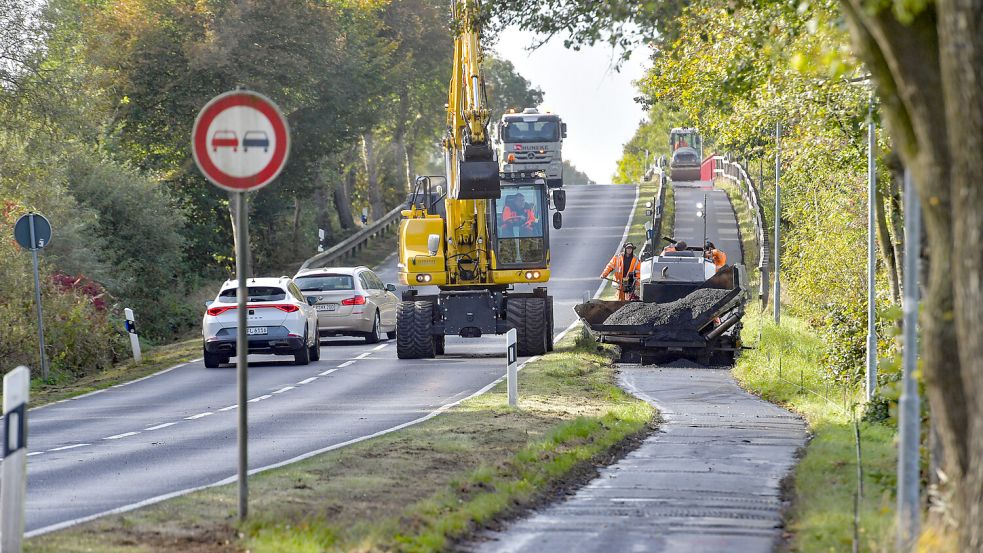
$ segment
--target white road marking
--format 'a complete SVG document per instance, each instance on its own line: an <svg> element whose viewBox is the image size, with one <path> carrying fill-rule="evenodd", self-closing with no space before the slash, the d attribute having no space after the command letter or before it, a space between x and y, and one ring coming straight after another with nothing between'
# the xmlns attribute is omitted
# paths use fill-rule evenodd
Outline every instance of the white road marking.
<svg viewBox="0 0 983 553"><path fill-rule="evenodd" d="M350 361L347 361L339 365L338 364L338 368L344 368L349 366L355 363L354 359Z"/></svg>
<svg viewBox="0 0 983 553"><path fill-rule="evenodd" d="M285 387L280 389L273 392L271 393L274 394L280 394L295 388L295 386L287 386Z"/></svg>
<svg viewBox="0 0 983 553"><path fill-rule="evenodd" d="M337 371L338 369L336 368L334 369L330 369L323 372L319 373L319 376L326 376Z"/></svg>
<svg viewBox="0 0 983 553"><path fill-rule="evenodd" d="M233 409L235 409L239 406L236 404L219 409L218 411L222 412L227 411Z"/></svg>
<svg viewBox="0 0 983 553"><path fill-rule="evenodd" d="M172 426L177 424L177 422L167 422L169 423L165 423L149 427L144 429L145 431L149 431L156 430Z"/></svg>
<svg viewBox="0 0 983 553"><path fill-rule="evenodd" d="M136 431L132 431L103 438L105 440L115 440L139 434L140 432Z"/></svg>
<svg viewBox="0 0 983 553"><path fill-rule="evenodd" d="M388 345L387 343L383 343L373 348L373 351L379 351L383 349Z"/></svg>
<svg viewBox="0 0 983 553"><path fill-rule="evenodd" d="M260 396L259 397L248 400L248 402L258 402L272 397L272 395L268 394Z"/></svg>
<svg viewBox="0 0 983 553"><path fill-rule="evenodd" d="M51 449L46 451L52 452L67 450L85 446L92 445L87 443L81 443L79 444L74 444Z"/></svg>
<svg viewBox="0 0 983 553"><path fill-rule="evenodd" d="M358 360L359 360L367 358L370 354L371 356L371 352L366 352L361 354L360 354L353 359Z"/></svg>
<svg viewBox="0 0 983 553"><path fill-rule="evenodd" d="M194 420L209 416L215 414L212 412L203 412L205 413L201 413L187 417L185 417L185 420Z"/></svg>
<svg viewBox="0 0 983 553"><path fill-rule="evenodd" d="M299 385L303 385L308 384L314 381L319 377L315 376L303 380L298 382L297 384Z"/></svg>
<svg viewBox="0 0 983 553"><path fill-rule="evenodd" d="M34 451L36 452L31 452L27 453L27 456L33 456L40 455L44 453L43 451Z"/></svg>

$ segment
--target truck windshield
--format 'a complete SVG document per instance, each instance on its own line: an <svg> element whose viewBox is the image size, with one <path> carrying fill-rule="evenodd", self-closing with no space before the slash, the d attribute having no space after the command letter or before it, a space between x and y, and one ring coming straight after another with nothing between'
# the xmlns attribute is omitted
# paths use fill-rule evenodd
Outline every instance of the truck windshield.
<svg viewBox="0 0 983 553"><path fill-rule="evenodd" d="M502 187L501 200L496 201L495 213L496 217L496 229L498 238L497 259L502 264L517 264L540 263L545 262L544 231L542 217L543 213L539 187L532 185Z"/></svg>
<svg viewBox="0 0 983 553"><path fill-rule="evenodd" d="M560 128L558 121L535 121L507 120L503 123L502 132L502 140L507 143L536 142L555 142L559 140L559 132Z"/></svg>

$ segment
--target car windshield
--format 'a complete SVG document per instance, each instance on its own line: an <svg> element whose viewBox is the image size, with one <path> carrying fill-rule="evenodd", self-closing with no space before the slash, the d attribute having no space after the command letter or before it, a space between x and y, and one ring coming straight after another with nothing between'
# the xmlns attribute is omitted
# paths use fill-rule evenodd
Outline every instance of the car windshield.
<svg viewBox="0 0 983 553"><path fill-rule="evenodd" d="M502 128L502 140L507 143L534 142L554 142L559 140L559 123L556 121L534 121L506 120Z"/></svg>
<svg viewBox="0 0 983 553"><path fill-rule="evenodd" d="M348 290L354 289L354 281L352 276L348 275L330 274L324 275L315 275L299 277L294 280L302 291L308 292L315 291L325 291Z"/></svg>
<svg viewBox="0 0 983 553"><path fill-rule="evenodd" d="M495 215L498 240L498 260L504 264L542 263L545 259L543 223L541 219L542 209L540 198L540 189L535 185L502 187L501 200L496 201Z"/></svg>
<svg viewBox="0 0 983 553"><path fill-rule="evenodd" d="M283 288L276 286L248 286L248 296L247 301L251 302L272 301L281 301L287 298L286 292ZM218 299L219 303L235 303L237 300L237 288L229 288L221 292Z"/></svg>

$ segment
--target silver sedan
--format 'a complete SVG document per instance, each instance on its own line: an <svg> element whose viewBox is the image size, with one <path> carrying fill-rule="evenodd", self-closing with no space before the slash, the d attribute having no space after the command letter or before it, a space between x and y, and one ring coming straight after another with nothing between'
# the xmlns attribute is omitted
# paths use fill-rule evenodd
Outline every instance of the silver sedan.
<svg viewBox="0 0 983 553"><path fill-rule="evenodd" d="M400 299L393 293L396 287L392 284L386 284L372 271L364 266L302 269L293 277L304 296L317 299L313 305L318 315L318 328L320 337L337 336L363 336L368 343L376 343L384 339L394 339L396 334L396 313Z"/></svg>

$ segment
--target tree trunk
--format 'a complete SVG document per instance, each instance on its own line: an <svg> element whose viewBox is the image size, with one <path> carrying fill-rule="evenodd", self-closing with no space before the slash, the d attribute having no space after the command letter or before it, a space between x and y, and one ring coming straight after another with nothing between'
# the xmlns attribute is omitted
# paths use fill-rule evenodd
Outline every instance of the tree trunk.
<svg viewBox="0 0 983 553"><path fill-rule="evenodd" d="M300 235L300 228L302 208L302 202L298 196L294 195L293 198L293 210L292 235L292 242L295 256L302 254L301 249L302 241Z"/></svg>
<svg viewBox="0 0 983 553"><path fill-rule="evenodd" d="M408 149L406 143L407 120L408 114L408 91L404 88L400 91L397 115L397 123L393 134L394 156L394 167L399 168L402 175L405 179L405 189L406 193L412 193L414 189L413 175L410 170L410 163Z"/></svg>
<svg viewBox="0 0 983 553"><path fill-rule="evenodd" d="M891 214L891 226L893 238L892 245L897 265L898 276L899 282L903 283L904 251L904 230L902 208L902 192L904 167L900 158L896 153L892 153L888 160L891 177L888 182L889 188L888 200Z"/></svg>
<svg viewBox="0 0 983 553"><path fill-rule="evenodd" d="M372 133L366 133L362 135L362 153L363 161L366 173L371 216L373 221L381 218L385 213L381 187L379 181L374 139Z"/></svg>
<svg viewBox="0 0 983 553"><path fill-rule="evenodd" d="M900 281L900 274L893 244L886 216L884 192L883 191L884 185L875 187L876 230L881 253L884 261L890 289L894 303L899 305L901 292Z"/></svg>
<svg viewBox="0 0 983 553"><path fill-rule="evenodd" d="M953 511L963 551L979 551L983 545L980 511L983 507L983 472L978 479L970 478L970 460L978 458L983 440L979 427L983 413L979 391L983 337L979 315L981 301L979 268L983 261L977 240L981 228L978 186L973 192L968 172L951 174L950 135L958 152L979 154L968 147L980 140L949 128L949 121L973 120L971 107L939 101L945 83L946 97L975 101L973 108L981 107L979 75L975 84L953 82L950 74L943 78L939 59L954 63L951 58L975 62L979 71L979 35L979 5L975 21L950 21L951 25L962 29L943 32L943 39L953 51L977 45L975 52L940 55L936 7L926 3L907 25L899 22L888 5L873 10L864 0L840 0L857 50L874 77L888 128L906 165L910 169L922 200L930 265L921 315L922 370L927 394L943 446L946 473L950 478L949 492L956 494ZM937 6L943 20L953 17L953 3L942 3ZM962 236L956 245L973 252L953 251L953 220ZM953 268L961 287L976 285L976 290L954 290ZM980 133L980 126L953 124ZM972 71L964 68L964 76L973 81ZM966 225L975 220L975 232ZM958 0L968 6L974 0ZM971 90L958 91L956 84ZM955 203L950 192L958 193ZM969 17L967 6L962 17Z"/></svg>
<svg viewBox="0 0 983 553"><path fill-rule="evenodd" d="M950 267L954 283L954 313L945 313L949 327L954 326L958 345L958 365L966 399L967 433L960 437L968 440L965 480L962 487L961 551L983 551L983 319L980 315L983 311L983 186L979 181L979 156L983 148L983 4L977 0L940 0L937 5L943 99L946 113L946 126L951 166L949 180L938 183L951 189L952 203L946 215L951 217L954 242L953 262Z"/></svg>
<svg viewBox="0 0 983 553"><path fill-rule="evenodd" d="M354 167L349 167L346 169L342 166L340 170L338 181L335 186L333 196L335 207L338 217L340 226L346 230L352 229L355 225L352 212L351 195L354 189L355 171Z"/></svg>
<svg viewBox="0 0 983 553"><path fill-rule="evenodd" d="M315 224L319 231L323 230L324 234L324 239L318 243L323 246L327 244L334 243L334 235L328 208L328 199L327 188L324 176L323 171L319 171L317 184L313 192L313 199L315 206Z"/></svg>

